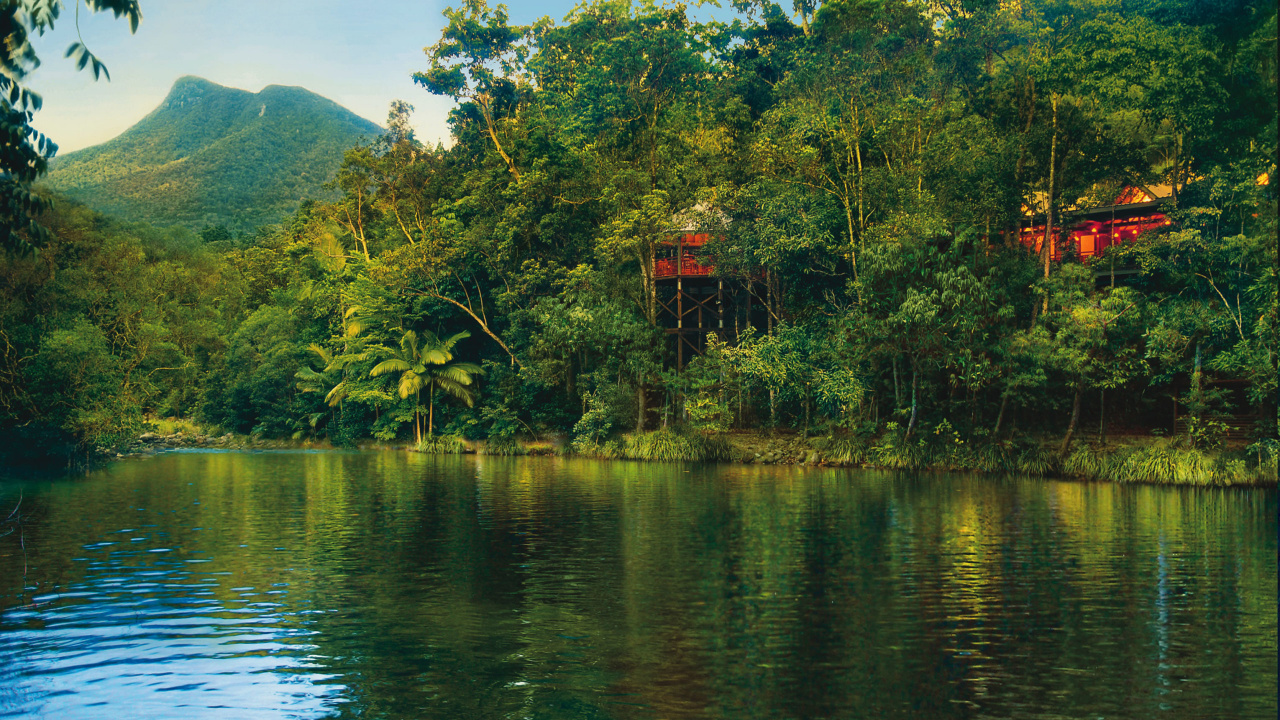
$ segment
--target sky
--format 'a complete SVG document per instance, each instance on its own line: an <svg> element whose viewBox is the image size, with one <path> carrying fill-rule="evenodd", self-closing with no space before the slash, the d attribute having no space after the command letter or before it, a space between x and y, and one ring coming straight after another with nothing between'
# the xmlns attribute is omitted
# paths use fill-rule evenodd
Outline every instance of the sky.
<svg viewBox="0 0 1280 720"><path fill-rule="evenodd" d="M33 125L58 144L60 154L100 143L118 135L159 105L177 77L196 75L222 85L256 92L268 85L298 85L333 100L361 116L384 126L390 101L402 98L415 106L414 125L419 140L428 143L448 140L446 118L453 101L431 95L411 81L412 72L428 68L424 48L437 42L445 22L441 10L453 3L443 0L141 0L143 19L136 34L130 35L128 22L105 13L89 13L81 7L79 30L87 46L106 64L112 79L94 81L91 71L80 71L62 54L77 38L75 16L76 0L64 0L64 11L54 30L33 42L43 64L27 78L27 84L45 99ZM558 22L576 6L576 0L508 1L511 23L524 24L548 15ZM703 13L727 14L710 7Z"/></svg>

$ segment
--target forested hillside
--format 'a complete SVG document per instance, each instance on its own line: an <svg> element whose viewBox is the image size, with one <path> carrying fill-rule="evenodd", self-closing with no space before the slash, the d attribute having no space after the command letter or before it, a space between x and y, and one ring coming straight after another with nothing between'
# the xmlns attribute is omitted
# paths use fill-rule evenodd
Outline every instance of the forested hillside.
<svg viewBox="0 0 1280 720"><path fill-rule="evenodd" d="M382 130L331 101L298 87L268 86L258 93L223 87L198 77L180 77L160 107L121 135L105 143L55 158L44 184L99 211L158 225L180 224L194 229L222 225L234 231L250 231L265 223L277 222L296 210L301 199L332 197L322 186L331 179L345 150L360 141L372 141Z"/></svg>
<svg viewBox="0 0 1280 720"><path fill-rule="evenodd" d="M229 431L357 442L370 437L443 447L442 434L511 448L516 439L564 434L579 452L598 455L716 457L723 432L753 428L819 437L827 459L895 467L945 466L1098 475L1115 436L1178 437L1124 458L1130 477L1258 478L1276 458L1276 12L1264 2L914 2L734 3L746 19L730 24L692 22L683 9L589 2L560 23L510 26L504 11L475 0L455 11L415 78L425 91L455 98L451 148L424 147L407 130L408 105L397 104L379 141L349 149L335 179L342 197L306 205L288 220L234 244L153 243L142 230L122 241L80 213L57 222L58 242L35 259L8 258L5 271L32 288L8 293L0 408L10 429L59 428L81 443L99 443L146 413L189 413ZM654 263L673 236L687 229L711 236L699 256L717 280L752 295L753 324L709 339L709 349L677 373L662 322ZM1112 202L1125 188L1169 186L1168 225L1084 262L1065 242L1073 211ZM129 269L146 277L119 287L96 267L120 254L113 242L146 259ZM167 320L143 321L126 299L143 288L173 311ZM1020 227L1046 215L1056 230L1038 253L1019 242ZM108 368L46 397L29 388L67 376L71 368ZM1227 418L1248 416L1243 434L1226 444ZM170 220L205 222L179 202ZM1161 470L1181 462L1213 462L1197 471ZM118 145L122 165L144 154ZM74 359L109 354L109 364Z"/></svg>

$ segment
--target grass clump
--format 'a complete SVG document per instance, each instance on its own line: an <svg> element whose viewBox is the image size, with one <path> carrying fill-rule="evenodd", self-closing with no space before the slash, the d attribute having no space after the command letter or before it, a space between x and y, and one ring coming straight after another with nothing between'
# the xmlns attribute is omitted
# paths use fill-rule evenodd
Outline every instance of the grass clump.
<svg viewBox="0 0 1280 720"><path fill-rule="evenodd" d="M1117 467L1117 456L1113 453L1103 452L1093 446L1086 444L1082 444L1075 447L1071 453L1064 461L1062 465L1062 470L1065 475L1091 480L1109 479L1114 477Z"/></svg>
<svg viewBox="0 0 1280 720"><path fill-rule="evenodd" d="M439 436L430 436L420 441L414 448L417 452L431 454L460 454L466 452L467 448L462 438L455 435L441 435Z"/></svg>
<svg viewBox="0 0 1280 720"><path fill-rule="evenodd" d="M624 436L621 444L618 448L618 457L636 460L663 461L689 461L693 462L726 460L730 458L730 447L726 439L719 435L709 435L693 432L682 432L666 428L650 432Z"/></svg>
<svg viewBox="0 0 1280 720"><path fill-rule="evenodd" d="M1061 465L1063 474L1084 479L1134 483L1193 485L1260 485L1277 483L1274 456L1268 458L1257 452L1257 462L1250 464L1247 459L1209 455L1197 448L1181 446L1175 441L1167 439L1136 447L1102 448L1083 444L1076 447Z"/></svg>
<svg viewBox="0 0 1280 720"><path fill-rule="evenodd" d="M601 459L618 459L623 457L621 444L613 440L602 442L593 442L585 440L575 440L571 446L573 454L584 457L589 457Z"/></svg>
<svg viewBox="0 0 1280 720"><path fill-rule="evenodd" d="M493 437L488 439L479 447L479 454L494 456L520 456L528 454L527 449L513 437Z"/></svg>
<svg viewBox="0 0 1280 720"><path fill-rule="evenodd" d="M920 470L929 466L933 458L928 441L919 437L908 437L904 429L895 422L889 422L886 430L869 450L868 457L873 464L882 468L904 470Z"/></svg>
<svg viewBox="0 0 1280 720"><path fill-rule="evenodd" d="M820 438L812 441L813 447L821 451L823 460L831 464L859 466L869 461L870 447L864 438L847 436Z"/></svg>
<svg viewBox="0 0 1280 720"><path fill-rule="evenodd" d="M180 433L187 436L200 435L212 435L220 433L220 428L202 426L189 419L167 417L169 418L149 418L145 421L144 425L148 431L161 435L172 435Z"/></svg>

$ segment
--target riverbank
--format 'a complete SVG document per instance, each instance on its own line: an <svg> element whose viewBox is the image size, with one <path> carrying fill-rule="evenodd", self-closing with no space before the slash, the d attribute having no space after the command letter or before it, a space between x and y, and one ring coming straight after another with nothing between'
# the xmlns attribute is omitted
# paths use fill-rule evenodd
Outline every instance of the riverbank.
<svg viewBox="0 0 1280 720"><path fill-rule="evenodd" d="M901 432L886 432L874 437L807 437L789 432L741 431L713 434L664 429L638 434L625 434L600 443L569 442L564 436L539 439L466 440L456 436L435 436L416 445L372 444L359 449L405 450L430 454L478 454L496 456L554 455L606 459L677 462L720 462L766 465L793 465L915 471L972 472L1129 483L1235 486L1275 486L1277 482L1277 443L1258 443L1245 447L1192 448L1183 439L1127 435L1107 442L1079 441L1063 456L1053 439L1024 438L983 442L966 441L947 429L907 439ZM327 441L269 438L217 432L188 423L164 423L118 452L103 454L104 459L140 457L178 449L273 450L294 449L337 449Z"/></svg>
<svg viewBox="0 0 1280 720"><path fill-rule="evenodd" d="M113 454L115 458L139 457L177 449L215 449L238 450L265 449L333 449L332 445L326 441L302 441L283 439L272 439L228 433L218 435L199 432L179 432L166 434L151 432L144 433L128 446L113 453L106 451L102 453L109 457Z"/></svg>
<svg viewBox="0 0 1280 720"><path fill-rule="evenodd" d="M559 439L525 442L512 440L473 442L450 436L437 436L413 449L418 452L442 454L475 453L491 455L525 455L552 454L603 459L681 462L723 462L768 465L796 465L915 471L973 472L1129 483L1235 486L1276 486L1279 449L1276 443L1258 443L1245 447L1193 448L1184 439L1128 435L1105 443L1077 441L1064 456L1054 438L1028 438L983 442L966 441L949 429L910 439L894 431L874 437L806 437L796 434L755 431L706 434L662 429L648 433L623 435L602 443L570 443Z"/></svg>

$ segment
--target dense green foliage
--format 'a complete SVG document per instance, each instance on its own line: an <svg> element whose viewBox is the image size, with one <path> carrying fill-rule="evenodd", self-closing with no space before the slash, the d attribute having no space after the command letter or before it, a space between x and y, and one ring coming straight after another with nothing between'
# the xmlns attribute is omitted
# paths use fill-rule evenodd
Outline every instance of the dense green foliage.
<svg viewBox="0 0 1280 720"><path fill-rule="evenodd" d="M0 5L0 67L0 135L4 140L0 145L0 252L28 252L48 240L47 228L35 221L35 217L49 208L48 199L32 191L32 183L46 172L49 159L57 152L57 144L32 126L34 115L42 107L42 98L26 84L27 76L40 65L40 59L30 41L33 35L42 35L55 27L63 8L63 0L9 0ZM90 12L111 12L118 18L125 17L135 33L142 17L137 0L84 0L83 4ZM109 75L105 66L80 39L68 47L64 57L73 59L79 71L90 67L95 79ZM75 1L77 36L80 1Z"/></svg>
<svg viewBox="0 0 1280 720"><path fill-rule="evenodd" d="M188 230L160 231L147 226L124 224L62 202L59 213L42 218L51 231L51 242L38 254L0 262L0 418L5 436L0 450L35 456L68 454L78 445L109 447L135 436L143 427L143 412L183 416L197 405L210 360L226 356L228 335L238 334L235 323L242 315L240 283L222 258L205 247Z"/></svg>
<svg viewBox="0 0 1280 720"><path fill-rule="evenodd" d="M505 10L470 0L458 9L415 80L428 91L457 99L451 148L424 148L407 128L408 104L394 103L386 135L347 151L334 180L340 199L307 204L283 224L236 241L209 233L205 257L226 277L199 305L224 323L186 390L170 405L137 393L137 412L189 412L229 430L355 442L367 437L390 440L440 433L507 447L517 437L568 434L579 451L639 457L722 456L721 445L694 436L742 427L825 434L831 454L889 466L1062 467L1082 440L1104 443L1112 425L1133 432L1178 433L1197 453L1221 445L1224 413L1257 417L1247 432L1254 464L1276 451L1276 197L1276 9L1247 1L1219 13L1194 2L922 4L910 1L798 3L793 17L771 2L735 2L745 19L729 24L691 22L682 9L599 2L581 6L562 23L508 26ZM756 326L728 334L676 373L660 325L653 261L673 232L692 224L714 237L704 252L722 281L751 290ZM1170 227L1084 264L1069 252L1062 263L1024 249L1015 237L1029 211L1069 221L1075 209L1109 203L1124 187L1171 185ZM105 353L89 325L70 319L32 330L11 370L8 393L26 392L54 354ZM427 364L409 338L449 338L448 361L467 364L453 397L425 393ZM42 421L88 439L85 427L50 413Z"/></svg>
<svg viewBox="0 0 1280 720"><path fill-rule="evenodd" d="M278 222L296 210L301 199L332 196L323 188L337 170L343 151L363 139L370 140L382 132L377 126L330 101L299 87L268 86L256 94L188 76L179 79L159 107L120 136L100 145L63 155L52 162L45 182L50 188L99 210L130 219L161 225L181 224L195 230L207 226L224 226L233 231L251 231L262 224Z"/></svg>

